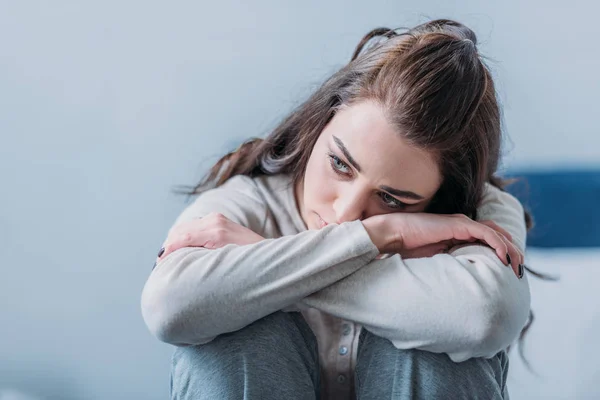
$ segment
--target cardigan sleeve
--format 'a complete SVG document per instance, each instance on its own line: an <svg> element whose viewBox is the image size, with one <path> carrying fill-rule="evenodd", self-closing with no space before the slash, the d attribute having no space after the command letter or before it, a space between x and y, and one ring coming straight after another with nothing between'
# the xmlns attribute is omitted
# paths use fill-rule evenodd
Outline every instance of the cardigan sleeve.
<svg viewBox="0 0 600 400"><path fill-rule="evenodd" d="M399 349L414 348L439 353L446 353L456 362L475 357L491 357L514 341L525 324L529 314L530 304L530 293L526 275L520 281L509 267L505 266L490 247L479 245L470 245L458 248L448 254L442 254L427 258L403 259L398 255L373 261L368 266L324 289L305 298L302 302L303 306L312 307L344 319L355 321L374 334L388 339ZM522 206L513 196L490 186L479 209L480 219L491 219L510 233L514 242L523 252L526 232Z"/></svg>
<svg viewBox="0 0 600 400"><path fill-rule="evenodd" d="M218 249L191 247L178 249L161 260L148 277L142 293L141 306L143 318L150 331L162 341L180 346L206 343L221 333L236 331L263 317L293 304L311 294L348 276L373 260L379 253L361 222L354 221L309 231L242 246L230 244ZM266 217L266 208L249 177L233 177L222 186L203 193L181 214L176 223L206 215L211 212L220 212L230 219L259 233Z"/></svg>

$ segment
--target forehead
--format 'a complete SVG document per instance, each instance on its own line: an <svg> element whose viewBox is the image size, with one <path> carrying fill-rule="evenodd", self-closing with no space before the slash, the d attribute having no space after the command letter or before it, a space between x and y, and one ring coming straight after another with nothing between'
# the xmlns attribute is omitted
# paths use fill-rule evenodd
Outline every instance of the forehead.
<svg viewBox="0 0 600 400"><path fill-rule="evenodd" d="M433 197L441 182L441 178L435 157L425 150L416 148L409 145L388 121L380 105L372 101L359 103L341 108L332 119L323 132L323 139L331 149L339 153L339 149L334 140L334 136L340 139L361 168L361 177L376 185L385 185L404 190L410 190L425 197Z"/></svg>

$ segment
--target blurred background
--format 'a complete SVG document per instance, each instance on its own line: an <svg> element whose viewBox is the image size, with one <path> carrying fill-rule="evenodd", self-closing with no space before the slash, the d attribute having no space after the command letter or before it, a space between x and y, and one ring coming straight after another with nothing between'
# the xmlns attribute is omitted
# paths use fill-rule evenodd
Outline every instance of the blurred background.
<svg viewBox="0 0 600 400"><path fill-rule="evenodd" d="M480 52L488 57L503 104L507 140L502 174L530 177L519 196L534 213L538 224L529 241L528 263L532 268L562 277L558 283L530 279L535 322L523 348L534 372L528 370L513 349L509 385L512 399L600 399L600 316L597 283L600 278L600 218L596 209L600 201L600 135L595 119L599 113L600 72L598 4L591 1L508 0L501 2L460 0L382 1L161 1L0 1L0 239L4 249L0 287L0 400L33 399L168 399L171 346L157 341L146 329L140 311L140 295L156 255L174 219L187 203L185 197L172 194L175 185L196 183L217 158L250 136L263 136L331 74L348 62L357 43L371 28L411 26L435 18L453 18L477 32Z"/></svg>

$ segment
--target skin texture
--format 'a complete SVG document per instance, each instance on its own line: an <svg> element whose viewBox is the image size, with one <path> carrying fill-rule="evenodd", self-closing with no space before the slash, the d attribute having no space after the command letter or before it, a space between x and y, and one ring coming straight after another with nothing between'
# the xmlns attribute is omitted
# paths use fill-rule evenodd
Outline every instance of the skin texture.
<svg viewBox="0 0 600 400"><path fill-rule="evenodd" d="M520 276L520 266L524 257L512 243L509 234L492 221L475 222L463 215L439 215L423 213L442 183L442 176L433 153L409 145L388 122L380 105L374 102L365 101L342 107L323 130L311 153L303 179L294 188L298 211L308 229L319 229L330 223L340 224L348 221L361 220L370 237L382 254L398 253L405 258L428 257L447 251L454 246L477 241L484 243L495 249L498 256L506 265L511 265L516 275ZM175 250L184 247L201 247L216 249L229 244L245 245L264 240L261 236L217 213L213 213L203 218L186 222L172 228L158 256L159 261Z"/></svg>
<svg viewBox="0 0 600 400"><path fill-rule="evenodd" d="M327 223L340 223L358 219L363 220L372 216L397 212L422 212L431 200L442 183L442 178L434 156L422 150L409 146L388 122L380 106L373 102L362 102L342 109L335 115L323 131L316 143L310 157L304 179L296 186L296 198L301 216L309 229L320 229L320 218ZM397 189L412 192L421 196L422 200L395 196L379 187L386 186ZM352 165L336 143L334 137L340 140L361 168L360 172ZM338 158L331 158L330 154Z"/></svg>

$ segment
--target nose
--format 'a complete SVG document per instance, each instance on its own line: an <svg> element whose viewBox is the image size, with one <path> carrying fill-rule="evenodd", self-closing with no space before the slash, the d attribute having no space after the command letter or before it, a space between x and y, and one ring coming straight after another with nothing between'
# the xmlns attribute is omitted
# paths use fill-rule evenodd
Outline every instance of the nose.
<svg viewBox="0 0 600 400"><path fill-rule="evenodd" d="M340 224L344 222L356 220L364 220L367 212L366 208L368 199L368 194L363 190L350 188L341 192L336 199L333 205L334 211L336 213L337 223Z"/></svg>

